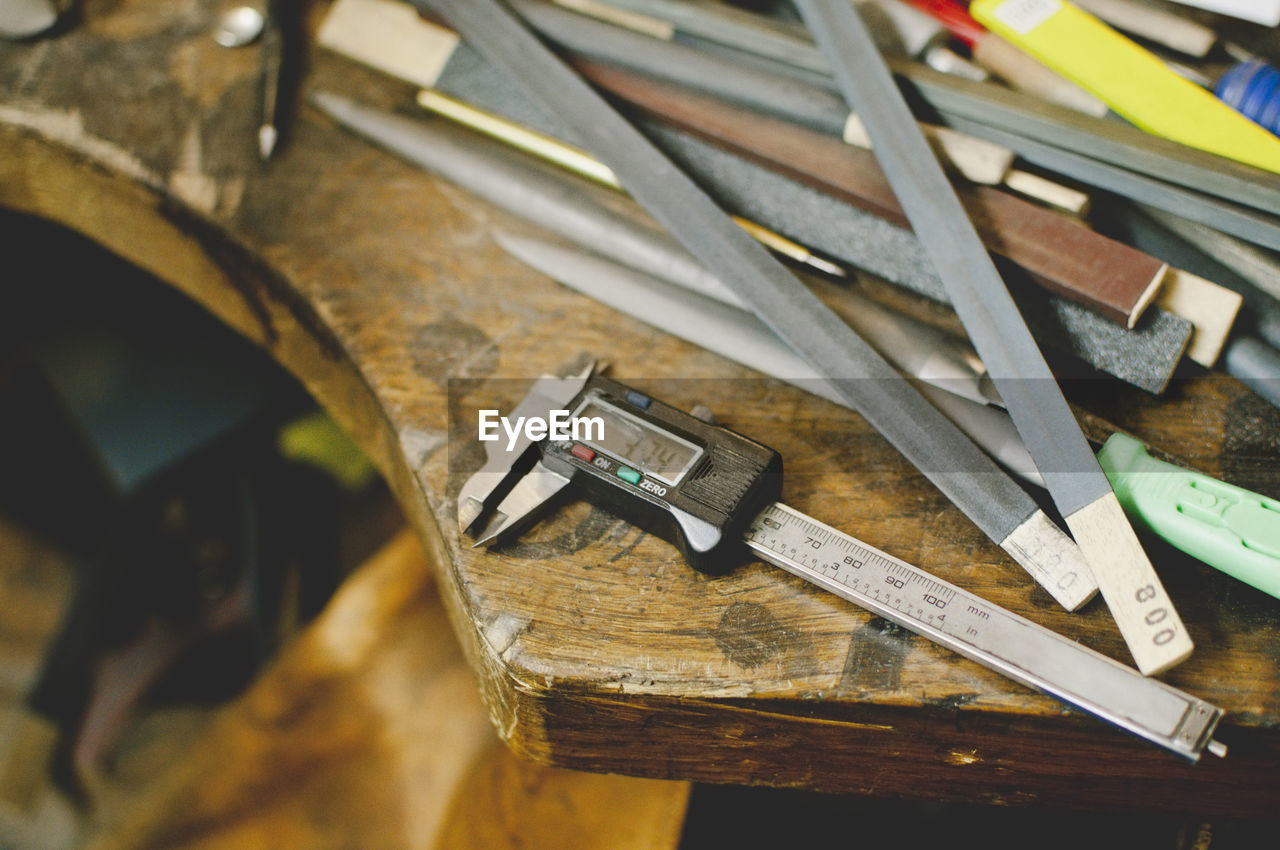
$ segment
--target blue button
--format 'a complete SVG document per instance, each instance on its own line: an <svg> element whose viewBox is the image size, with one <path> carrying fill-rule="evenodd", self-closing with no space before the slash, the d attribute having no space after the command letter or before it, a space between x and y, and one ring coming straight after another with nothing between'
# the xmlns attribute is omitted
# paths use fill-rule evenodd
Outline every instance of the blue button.
<svg viewBox="0 0 1280 850"><path fill-rule="evenodd" d="M633 390L628 392L626 399L627 402L643 410L647 410L651 403L651 398Z"/></svg>

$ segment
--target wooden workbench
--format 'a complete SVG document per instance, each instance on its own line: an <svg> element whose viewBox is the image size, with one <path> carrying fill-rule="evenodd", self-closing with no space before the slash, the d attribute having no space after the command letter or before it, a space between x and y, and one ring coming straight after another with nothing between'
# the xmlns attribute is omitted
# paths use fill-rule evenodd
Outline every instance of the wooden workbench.
<svg viewBox="0 0 1280 850"><path fill-rule="evenodd" d="M1280 756L1280 602L1157 544L1151 552L1198 648L1164 680L1226 709L1219 737L1231 753L1194 766L1003 678L771 567L755 563L714 578L692 572L665 543L582 503L570 503L500 552L472 551L453 520L457 489L482 458L474 438L479 407L512 407L530 380L585 355L607 359L614 375L684 408L704 403L726 424L781 450L787 463L785 502L1113 657L1127 660L1123 643L1099 600L1077 615L1065 613L856 415L697 349L589 302L502 253L491 237L496 228L533 232L525 225L349 135L303 104L274 161L264 167L255 156L257 52L219 48L209 36L220 2L119 2L89 5L66 32L26 44L0 43L0 204L66 224L165 280L277 357L356 438L386 477L431 557L444 602L496 728L516 753L553 765L643 776L961 801L1273 816ZM1071 400L1215 475L1272 494L1280 490L1280 413L1230 378L1199 372L1159 399L1103 379L1069 385ZM310 52L302 91L331 90L379 107L412 112L412 91L329 54ZM926 309L925 315L954 328L950 316Z"/></svg>

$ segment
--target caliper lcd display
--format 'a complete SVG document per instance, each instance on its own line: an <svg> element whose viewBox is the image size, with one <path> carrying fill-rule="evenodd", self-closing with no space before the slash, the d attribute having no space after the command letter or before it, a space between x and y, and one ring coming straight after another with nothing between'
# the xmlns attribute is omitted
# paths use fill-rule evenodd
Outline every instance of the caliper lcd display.
<svg viewBox="0 0 1280 850"><path fill-rule="evenodd" d="M673 435L598 398L590 398L575 414L575 418L588 420L599 417L603 424L601 439L583 439L582 442L619 460L648 475L658 479L669 485L676 485L703 451L694 444ZM593 438L599 432L592 430Z"/></svg>

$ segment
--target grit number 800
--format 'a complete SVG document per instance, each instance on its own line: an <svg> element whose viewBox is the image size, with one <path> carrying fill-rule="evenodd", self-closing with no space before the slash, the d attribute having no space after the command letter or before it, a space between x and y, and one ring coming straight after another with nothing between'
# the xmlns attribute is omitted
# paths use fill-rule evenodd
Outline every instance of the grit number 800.
<svg viewBox="0 0 1280 850"><path fill-rule="evenodd" d="M1144 622L1149 626L1155 627L1169 618L1170 613L1168 608L1162 606L1150 609L1144 616ZM1175 629L1171 627L1166 627L1155 632L1152 637L1152 642L1157 646L1166 644L1174 639L1176 635ZM1135 598L1137 602L1144 604L1156 599L1157 593L1153 585L1148 584L1138 589L1135 593Z"/></svg>

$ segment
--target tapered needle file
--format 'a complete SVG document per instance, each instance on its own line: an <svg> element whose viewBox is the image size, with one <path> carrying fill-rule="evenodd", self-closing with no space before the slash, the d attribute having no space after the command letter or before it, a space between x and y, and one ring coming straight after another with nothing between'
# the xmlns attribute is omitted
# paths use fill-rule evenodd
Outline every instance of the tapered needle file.
<svg viewBox="0 0 1280 850"><path fill-rule="evenodd" d="M828 377L850 403L987 534L1033 574L1047 569L1075 576L1087 575L1087 567L1075 565L1076 549L1032 502L1023 489L897 374L895 370L762 247L741 230L693 183L534 36L504 5L494 0L445 0L429 4L495 65L504 69L543 108L563 119L578 143L607 164L630 194L726 284L793 349Z"/></svg>
<svg viewBox="0 0 1280 850"><path fill-rule="evenodd" d="M994 266L858 15L846 0L798 0L802 17L830 62L842 92L866 123L878 158L913 227L922 240L977 351L985 363L1055 503L1089 563L1105 599L1141 672L1158 673L1187 658L1193 644L1081 431L1067 403Z"/></svg>

